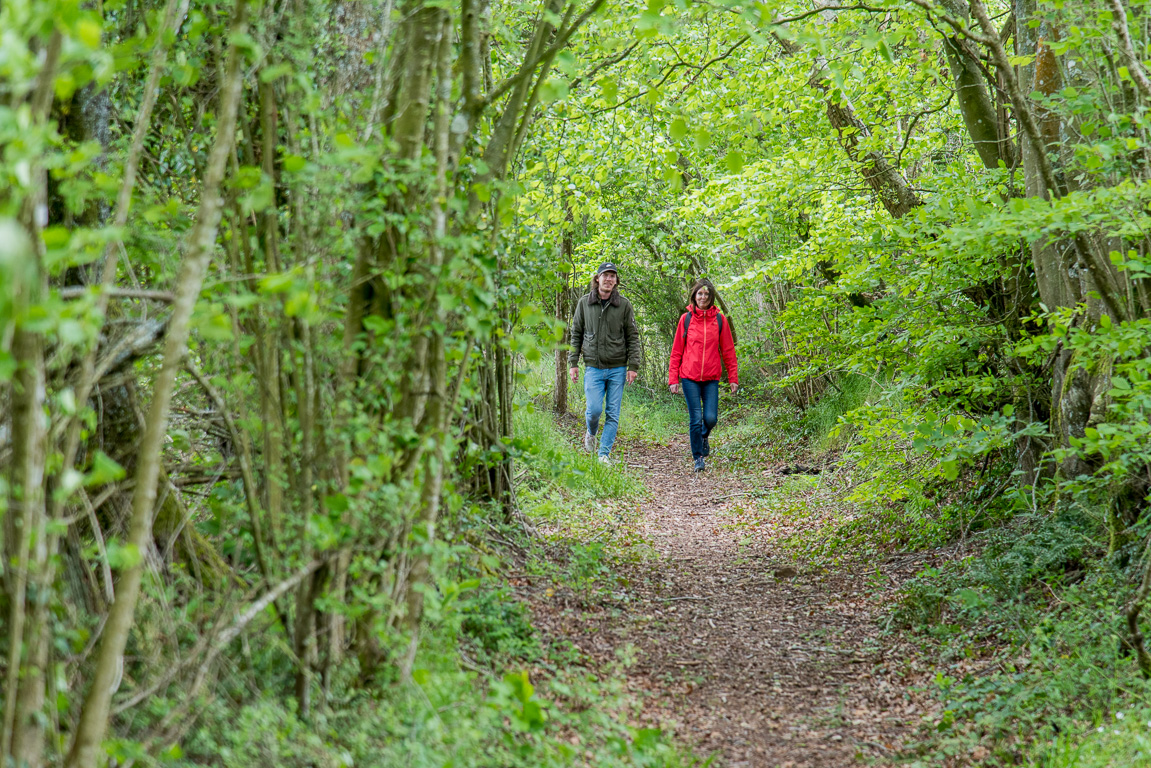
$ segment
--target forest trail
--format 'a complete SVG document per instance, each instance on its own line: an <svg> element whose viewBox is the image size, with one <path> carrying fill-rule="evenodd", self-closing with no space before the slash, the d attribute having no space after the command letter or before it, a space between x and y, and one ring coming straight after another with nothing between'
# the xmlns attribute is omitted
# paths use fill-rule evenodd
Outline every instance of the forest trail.
<svg viewBox="0 0 1151 768"><path fill-rule="evenodd" d="M811 573L781 557L768 520L746 517L746 497L785 478L769 468L725 469L721 443L706 473L691 472L686 434L669 445L630 444L620 458L642 476L652 495L640 506L642 533L658 555L618 566L628 581L624 590L579 615L550 613L549 632L560 632L583 652L606 663L630 644L637 650L636 661L626 672L630 687L647 692L642 724L671 729L703 756L716 755L713 765L735 768L838 768L889 763L924 713L924 702L910 690L926 681L927 671L911 648L882 635L874 620L881 600L867 577L846 573ZM887 595L898 578L893 571L884 575Z"/></svg>

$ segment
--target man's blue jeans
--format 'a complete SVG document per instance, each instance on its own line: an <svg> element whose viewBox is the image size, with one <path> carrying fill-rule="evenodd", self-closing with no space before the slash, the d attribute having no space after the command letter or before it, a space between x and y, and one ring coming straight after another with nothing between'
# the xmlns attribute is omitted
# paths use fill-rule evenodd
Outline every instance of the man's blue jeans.
<svg viewBox="0 0 1151 768"><path fill-rule="evenodd" d="M719 382L715 380L699 382L681 377L680 384L687 404L689 416L689 435L693 459L704 457L704 441L716 425L718 418L718 400Z"/></svg>
<svg viewBox="0 0 1151 768"><path fill-rule="evenodd" d="M587 432L594 436L597 432L600 417L604 412L606 399L606 415L598 452L600 456L608 456L613 446L618 428L623 392L626 380L627 369L625 365L620 367L603 369L586 366L584 377L584 385L586 401L586 411L585 415Z"/></svg>

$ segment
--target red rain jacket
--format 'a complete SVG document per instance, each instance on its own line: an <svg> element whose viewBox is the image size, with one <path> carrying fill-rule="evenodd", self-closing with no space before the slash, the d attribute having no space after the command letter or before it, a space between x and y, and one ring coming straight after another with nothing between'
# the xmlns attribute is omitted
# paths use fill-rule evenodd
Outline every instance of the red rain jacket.
<svg viewBox="0 0 1151 768"><path fill-rule="evenodd" d="M729 382L738 384L738 367L729 320L725 317L721 336L717 319L717 310L714 306L704 310L692 307L688 310L692 313L685 345L683 329L684 316L679 319L669 362L668 385L677 384L682 377L696 381L720 380L721 376L721 361L727 367Z"/></svg>

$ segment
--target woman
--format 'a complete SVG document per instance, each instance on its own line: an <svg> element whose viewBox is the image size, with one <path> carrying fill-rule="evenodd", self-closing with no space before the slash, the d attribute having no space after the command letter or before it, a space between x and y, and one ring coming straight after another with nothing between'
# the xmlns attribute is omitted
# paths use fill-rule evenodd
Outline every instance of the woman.
<svg viewBox="0 0 1151 768"><path fill-rule="evenodd" d="M703 471L705 467L704 459L710 452L708 437L718 420L718 389L722 371L721 364L726 366L732 394L738 390L738 370L731 325L714 306L717 297L714 286L707 279L699 279L692 285L687 311L680 319L675 336L669 363L668 385L672 393L683 392L688 407L690 443L696 471Z"/></svg>

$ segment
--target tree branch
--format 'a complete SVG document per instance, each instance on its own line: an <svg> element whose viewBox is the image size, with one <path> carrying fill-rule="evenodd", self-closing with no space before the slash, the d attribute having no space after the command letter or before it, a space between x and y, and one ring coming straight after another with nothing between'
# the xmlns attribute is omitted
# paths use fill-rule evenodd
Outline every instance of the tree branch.
<svg viewBox="0 0 1151 768"><path fill-rule="evenodd" d="M802 20L826 12L861 10L873 13L889 13L893 10L890 8L880 8L869 6L865 4L856 4L847 6L827 6L821 7L790 17L778 17L770 22L771 25L778 26Z"/></svg>
<svg viewBox="0 0 1151 768"><path fill-rule="evenodd" d="M1151 102L1151 83L1144 68L1135 51L1129 32L1127 21L1127 12L1120 0L1108 0L1112 13L1111 21L1113 30L1121 43L1121 47L1128 66L1129 73L1144 98Z"/></svg>
<svg viewBox="0 0 1151 768"><path fill-rule="evenodd" d="M522 63L516 74L508 77L490 93L477 101L473 114L477 114L531 75L540 62L552 57L566 46L570 38L579 27L603 5L606 0L595 0L589 8L566 27L560 30L553 44L536 56Z"/></svg>

